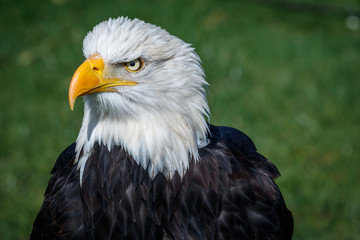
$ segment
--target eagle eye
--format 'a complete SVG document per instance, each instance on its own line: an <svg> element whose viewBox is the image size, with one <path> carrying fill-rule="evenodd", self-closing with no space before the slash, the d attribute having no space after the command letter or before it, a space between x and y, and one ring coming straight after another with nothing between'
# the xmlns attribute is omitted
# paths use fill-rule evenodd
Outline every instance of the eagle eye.
<svg viewBox="0 0 360 240"><path fill-rule="evenodd" d="M144 65L142 60L140 59L135 59L137 60L133 60L124 64L125 68L130 72L136 72L140 70L143 66Z"/></svg>

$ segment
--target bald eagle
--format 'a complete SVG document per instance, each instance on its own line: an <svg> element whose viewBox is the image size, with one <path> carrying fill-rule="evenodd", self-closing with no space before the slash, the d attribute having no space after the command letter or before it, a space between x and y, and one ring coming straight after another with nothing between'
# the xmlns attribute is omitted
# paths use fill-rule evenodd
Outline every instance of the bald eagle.
<svg viewBox="0 0 360 240"><path fill-rule="evenodd" d="M121 17L102 22L86 35L83 44L83 50L86 60L74 73L69 89L69 102L72 110L78 97L83 96L85 106L82 124L77 140L62 152L54 165L43 203L33 225L31 239L228 239L291 239L293 228L293 219L274 180L280 175L276 167L258 152L250 138L240 131L229 127L216 127L208 123L209 109L206 96L206 82L199 57L190 45L157 26L135 19Z"/></svg>

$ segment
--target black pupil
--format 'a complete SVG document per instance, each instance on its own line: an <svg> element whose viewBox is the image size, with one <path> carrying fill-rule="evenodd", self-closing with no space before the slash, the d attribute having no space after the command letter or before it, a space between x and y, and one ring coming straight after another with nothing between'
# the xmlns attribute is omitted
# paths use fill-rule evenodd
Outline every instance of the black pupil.
<svg viewBox="0 0 360 240"><path fill-rule="evenodd" d="M134 67L135 66L135 62L133 61L131 61L130 64L130 66Z"/></svg>

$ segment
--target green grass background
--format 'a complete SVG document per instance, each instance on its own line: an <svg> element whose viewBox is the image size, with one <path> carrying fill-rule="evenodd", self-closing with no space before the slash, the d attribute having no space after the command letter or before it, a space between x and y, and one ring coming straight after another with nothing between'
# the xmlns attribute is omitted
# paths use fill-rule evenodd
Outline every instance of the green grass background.
<svg viewBox="0 0 360 240"><path fill-rule="evenodd" d="M322 13L264 4L258 1L223 1L207 0L107 1L34 0L30 1L2 1L1 19L0 72L0 239L28 239L33 221L40 207L53 164L62 150L75 140L81 123L83 109L81 101L77 101L74 112L70 111L67 96L68 87L72 74L84 59L82 55L82 39L95 24L110 17L124 16L135 17L160 26L193 45L200 56L210 85L209 102L211 109L211 124L237 127L249 135L254 141L259 151L276 164L283 175L277 182L295 219L294 239L360 239L360 154L359 138L360 130L360 30L350 30L346 25L346 16L332 12ZM359 9L359 1L340 0L308 2L331 5L343 9Z"/></svg>

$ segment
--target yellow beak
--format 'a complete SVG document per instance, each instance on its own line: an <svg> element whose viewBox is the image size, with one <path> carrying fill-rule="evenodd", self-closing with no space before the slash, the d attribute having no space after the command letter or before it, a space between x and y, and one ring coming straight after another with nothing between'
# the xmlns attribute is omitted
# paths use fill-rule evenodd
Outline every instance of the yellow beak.
<svg viewBox="0 0 360 240"><path fill-rule="evenodd" d="M105 66L103 59L99 56L96 55L89 58L77 69L72 78L69 89L69 104L72 111L74 107L75 101L77 97L99 92L116 92L116 90L111 87L118 86L133 86L137 84L137 82L129 81L122 80L118 78L104 78L103 73Z"/></svg>

